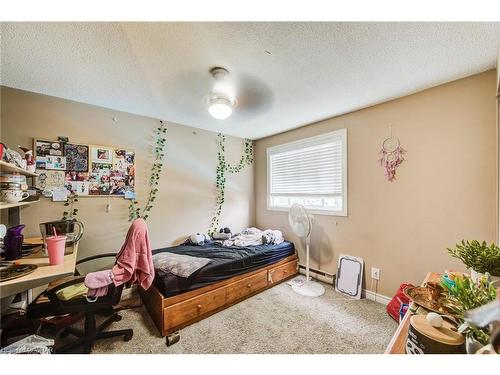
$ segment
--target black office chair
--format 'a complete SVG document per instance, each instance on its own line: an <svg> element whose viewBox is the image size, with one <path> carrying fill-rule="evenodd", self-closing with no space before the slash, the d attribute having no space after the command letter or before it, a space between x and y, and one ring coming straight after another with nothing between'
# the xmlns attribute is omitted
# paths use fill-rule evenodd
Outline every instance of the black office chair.
<svg viewBox="0 0 500 375"><path fill-rule="evenodd" d="M124 341L129 341L133 335L133 329L109 331L104 331L112 322L121 320L123 318L112 308L120 302L123 286L115 287L114 283L108 286L108 292L106 296L100 297L94 302L88 302L84 295L65 301L58 298L57 292L69 286L78 284L83 282L85 278L76 271L75 277L70 280L49 288L40 295L28 306L27 315L29 319L37 319L50 316L54 316L67 314L84 313L85 317L84 330L81 331L72 327L66 327L57 335L55 353L65 353L79 346L83 346L83 353L90 353L92 349L92 345L95 340L123 336ZM79 337L78 339L58 348L57 344L58 338L67 336L69 334ZM93 256L77 261L77 265L93 260L108 257L116 257L117 254L109 253ZM110 316L97 327L95 314Z"/></svg>

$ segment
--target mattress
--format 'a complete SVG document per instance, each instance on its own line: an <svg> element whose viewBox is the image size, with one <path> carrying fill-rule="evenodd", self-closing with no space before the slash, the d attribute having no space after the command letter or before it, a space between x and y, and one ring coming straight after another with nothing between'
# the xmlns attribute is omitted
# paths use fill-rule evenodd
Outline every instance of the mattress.
<svg viewBox="0 0 500 375"><path fill-rule="evenodd" d="M164 252L167 252L211 259L210 263L197 271L187 278L177 276L159 269L155 269L155 275L154 284L163 296L168 297L209 285L213 283L255 270L277 262L289 256L295 254L294 244L286 241L280 244L264 245L241 247L232 246L228 247L213 243L200 246L190 245L183 245L153 250L153 255Z"/></svg>

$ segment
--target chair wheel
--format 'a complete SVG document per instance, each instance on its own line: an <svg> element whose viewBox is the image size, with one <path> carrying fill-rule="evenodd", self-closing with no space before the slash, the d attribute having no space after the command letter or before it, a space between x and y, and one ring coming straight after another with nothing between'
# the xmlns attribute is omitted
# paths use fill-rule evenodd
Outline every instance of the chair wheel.
<svg viewBox="0 0 500 375"><path fill-rule="evenodd" d="M122 316L121 316L117 314L115 315L114 315L113 319L115 322L119 322L118 321L122 320Z"/></svg>
<svg viewBox="0 0 500 375"><path fill-rule="evenodd" d="M131 340L133 336L133 332L129 333L125 335L124 336L124 341L126 341L126 342Z"/></svg>

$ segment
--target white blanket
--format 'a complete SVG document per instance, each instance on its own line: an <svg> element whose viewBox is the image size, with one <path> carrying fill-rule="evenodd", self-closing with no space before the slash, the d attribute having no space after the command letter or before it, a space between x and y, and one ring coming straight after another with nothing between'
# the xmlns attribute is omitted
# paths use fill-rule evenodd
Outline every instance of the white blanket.
<svg viewBox="0 0 500 375"><path fill-rule="evenodd" d="M259 229L252 227L244 230L232 238L223 242L223 246L236 246L240 247L251 246L266 244L279 244L285 241L282 232L278 230L267 229L263 231Z"/></svg>

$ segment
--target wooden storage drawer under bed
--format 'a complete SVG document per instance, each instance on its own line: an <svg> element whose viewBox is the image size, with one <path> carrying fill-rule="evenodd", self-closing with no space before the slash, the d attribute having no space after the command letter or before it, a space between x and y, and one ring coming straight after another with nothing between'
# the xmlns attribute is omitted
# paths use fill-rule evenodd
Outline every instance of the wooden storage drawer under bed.
<svg viewBox="0 0 500 375"><path fill-rule="evenodd" d="M216 290L204 294L173 305L165 307L163 314L163 326L165 330L182 325L185 322L195 320L201 316L211 312L224 305L226 301L226 297L224 291Z"/></svg>
<svg viewBox="0 0 500 375"><path fill-rule="evenodd" d="M267 271L262 271L257 274L236 282L225 287L226 291L226 301L229 303L239 300L256 292L266 288L268 286L267 277Z"/></svg>
<svg viewBox="0 0 500 375"><path fill-rule="evenodd" d="M276 263L248 273L230 278L207 286L170 297L164 297L153 284L147 291L139 289L143 301L158 329L163 336L167 335L232 305L248 297L275 285L297 274L298 270L298 261L296 255L292 255Z"/></svg>
<svg viewBox="0 0 500 375"><path fill-rule="evenodd" d="M268 280L269 284L278 283L288 278L293 275L295 275L298 271L298 266L297 262L291 262L268 270Z"/></svg>

